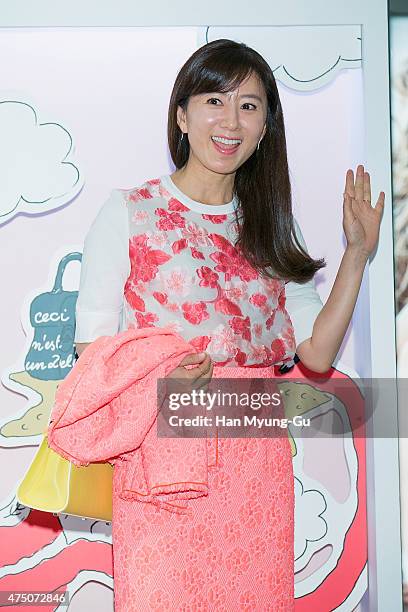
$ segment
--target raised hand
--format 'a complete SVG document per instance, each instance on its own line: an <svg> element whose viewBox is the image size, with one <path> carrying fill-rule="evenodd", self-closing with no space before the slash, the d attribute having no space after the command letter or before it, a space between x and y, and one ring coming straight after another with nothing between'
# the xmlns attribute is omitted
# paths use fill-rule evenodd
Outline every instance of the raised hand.
<svg viewBox="0 0 408 612"><path fill-rule="evenodd" d="M359 165L357 169L355 182L353 172L350 168L346 174L346 179L343 203L343 227L347 240L348 246L359 250L368 257L375 248L378 242L380 225L384 209L385 193L381 191L374 208L371 204L371 192L370 177L369 173L364 171L364 165Z"/></svg>

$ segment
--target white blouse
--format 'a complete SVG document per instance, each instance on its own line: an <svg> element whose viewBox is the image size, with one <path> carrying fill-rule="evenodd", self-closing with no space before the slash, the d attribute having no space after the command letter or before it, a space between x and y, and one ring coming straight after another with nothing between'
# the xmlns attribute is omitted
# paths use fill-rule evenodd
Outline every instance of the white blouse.
<svg viewBox="0 0 408 612"><path fill-rule="evenodd" d="M80 278L79 294L76 305L76 326L74 342L79 343L88 343L103 335L114 335L123 329L123 312L124 286L130 272L130 264L128 247L129 239L128 215L121 191L114 189L101 207L84 240ZM292 321L297 346L312 335L313 325L323 305L313 279L305 283L288 282L285 286L286 298L286 309ZM197 202L188 197L176 187L169 175L160 177L168 191L192 210L202 213L214 214L214 206ZM217 214L230 213L234 205L232 201L226 204L216 206ZM306 250L306 245L298 223L294 220L296 234L299 241Z"/></svg>

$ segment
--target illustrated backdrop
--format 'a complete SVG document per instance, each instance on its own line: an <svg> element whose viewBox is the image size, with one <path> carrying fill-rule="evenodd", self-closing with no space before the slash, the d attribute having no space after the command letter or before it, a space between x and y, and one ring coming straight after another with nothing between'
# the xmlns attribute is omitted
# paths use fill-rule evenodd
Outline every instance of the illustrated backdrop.
<svg viewBox="0 0 408 612"><path fill-rule="evenodd" d="M295 212L311 255L327 259L327 267L316 276L317 288L324 302L329 294L345 247L342 226L342 196L346 170L364 161L363 140L363 85L361 63L361 28L357 26L253 28L7 28L0 35L0 157L3 177L0 183L0 236L6 257L1 258L3 316L1 322L0 459L2 475L0 495L0 590L41 590L68 589L71 596L70 612L94 609L113 610L113 592L110 524L32 510L16 503L15 492L42 438L57 386L72 367L72 339L83 240L88 228L113 187L129 188L173 170L166 143L167 104L177 71L192 52L207 41L223 37L244 41L262 53L275 71L284 111ZM367 588L367 553L364 443L347 435L336 441L302 441L293 446L296 498L296 610L357 610ZM336 362L339 377L363 376L366 358L363 339L369 336L368 287L366 274L352 325ZM319 417L322 405L318 397L307 410ZM347 417L347 406L338 401L332 409Z"/></svg>

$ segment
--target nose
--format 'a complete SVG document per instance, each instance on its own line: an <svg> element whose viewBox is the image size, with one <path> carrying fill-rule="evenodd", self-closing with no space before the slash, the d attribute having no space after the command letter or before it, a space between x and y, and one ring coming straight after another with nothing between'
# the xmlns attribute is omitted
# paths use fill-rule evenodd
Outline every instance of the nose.
<svg viewBox="0 0 408 612"><path fill-rule="evenodd" d="M233 103L226 103L223 109L223 113L220 126L227 128L231 130L235 130L239 128L240 124L239 110L237 105Z"/></svg>

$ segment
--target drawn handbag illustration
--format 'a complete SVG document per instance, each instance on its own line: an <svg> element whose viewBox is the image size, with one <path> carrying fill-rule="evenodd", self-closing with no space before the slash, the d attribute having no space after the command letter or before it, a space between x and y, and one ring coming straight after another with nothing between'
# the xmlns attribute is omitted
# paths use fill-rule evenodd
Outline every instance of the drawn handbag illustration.
<svg viewBox="0 0 408 612"><path fill-rule="evenodd" d="M112 492L113 466L108 463L92 463L87 466L77 467L48 446L47 436L45 434L32 462L17 489L16 496L18 501L25 506L47 512L68 514L80 517L101 520L110 522L112 518Z"/></svg>
<svg viewBox="0 0 408 612"><path fill-rule="evenodd" d="M30 307L30 322L35 334L25 359L24 370L36 379L46 380L62 380L73 367L74 357L75 309L79 291L68 291L64 289L62 284L64 272L69 262L82 260L82 254L78 252L72 252L64 256L59 263L52 290L38 295L32 301Z"/></svg>
<svg viewBox="0 0 408 612"><path fill-rule="evenodd" d="M44 434L43 439L27 471L18 486L16 494L17 500L25 506L47 512L67 514L80 517L108 521L112 521L112 490L113 466L108 463L92 463L87 466L78 467L60 455L48 446L47 434ZM45 380L62 380L72 368L74 357L75 307L78 291L65 291L62 286L62 279L66 266L70 261L81 260L81 253L70 253L59 262L53 289L36 297L31 303L30 314L31 324L34 330L34 338L25 361L25 369L31 376Z"/></svg>

